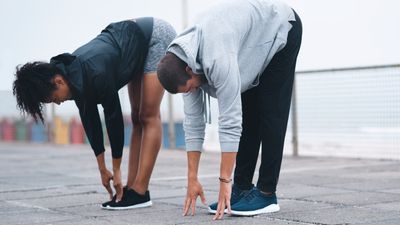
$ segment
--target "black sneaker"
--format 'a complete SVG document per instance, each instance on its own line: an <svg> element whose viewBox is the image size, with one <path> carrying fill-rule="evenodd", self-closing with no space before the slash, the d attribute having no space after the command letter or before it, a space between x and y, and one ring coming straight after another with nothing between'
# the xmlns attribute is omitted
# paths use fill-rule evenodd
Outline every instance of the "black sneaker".
<svg viewBox="0 0 400 225"><path fill-rule="evenodd" d="M106 208L110 203L115 202L116 198L116 195L114 195L112 199L113 200L108 201L104 203L102 203L101 208ZM129 187L125 186L123 188L123 195L125 195L125 193L128 188Z"/></svg>
<svg viewBox="0 0 400 225"><path fill-rule="evenodd" d="M108 204L101 208L111 210L121 210L138 208L149 207L152 205L152 201L150 199L150 195L148 190L144 195L138 194L135 190L128 188L127 187L124 191L123 196L120 202L116 202L115 203L115 198L113 198L114 201L112 201Z"/></svg>
<svg viewBox="0 0 400 225"><path fill-rule="evenodd" d="M249 192L249 190L242 190L238 188L234 183L232 186L231 197L230 202L231 200L231 206L238 202L241 198ZM210 213L215 214L218 206L218 202L216 202L210 205L209 204L208 211ZM225 213L227 210L228 209L225 209Z"/></svg>

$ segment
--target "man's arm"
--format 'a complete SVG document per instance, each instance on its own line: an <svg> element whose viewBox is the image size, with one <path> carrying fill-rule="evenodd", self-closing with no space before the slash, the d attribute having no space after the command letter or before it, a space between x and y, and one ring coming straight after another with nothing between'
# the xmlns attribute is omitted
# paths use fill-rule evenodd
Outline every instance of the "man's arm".
<svg viewBox="0 0 400 225"><path fill-rule="evenodd" d="M185 143L186 151L202 151L205 133L205 128L204 107L203 94L203 90L197 89L198 90L188 93L183 93L184 111L185 117L183 122L183 126L185 134Z"/></svg>
<svg viewBox="0 0 400 225"><path fill-rule="evenodd" d="M221 149L220 176L220 186L217 211L213 219L222 219L224 214L225 206L230 213L231 180L231 177L236 158L236 153L238 149L242 128L241 87L241 80L240 73L235 54L227 54L210 62L209 67L205 68L209 71L209 75L211 82L216 90L216 94L219 108L219 136Z"/></svg>
<svg viewBox="0 0 400 225"><path fill-rule="evenodd" d="M235 152L223 152L221 153L220 172L220 178L228 180L232 179L231 178L232 172L236 161L236 157L237 153Z"/></svg>
<svg viewBox="0 0 400 225"><path fill-rule="evenodd" d="M187 194L184 206L184 210L183 215L188 215L190 208L193 216L195 213L195 205L197 197L200 196L202 203L206 204L203 190L201 185L198 179L198 170L202 147L204 141L205 129L203 97L203 91L199 89L195 91L190 93L183 93L184 107L185 118L183 124L184 126L188 168L187 175L188 179L187 190Z"/></svg>
<svg viewBox="0 0 400 225"><path fill-rule="evenodd" d="M188 171L188 181L187 194L186 199L184 205L184 210L183 214L184 216L188 215L190 208L192 212L192 217L195 213L195 207L197 198L199 195L202 202L202 203L206 205L206 200L204 194L204 192L202 186L198 180L198 172L199 164L201 153L200 151L189 151L188 153L187 151Z"/></svg>
<svg viewBox="0 0 400 225"><path fill-rule="evenodd" d="M188 180L197 180L198 178L198 173L199 163L201 155L201 152L199 151L189 151L191 152L187 152L188 167L188 171L187 176L188 176Z"/></svg>

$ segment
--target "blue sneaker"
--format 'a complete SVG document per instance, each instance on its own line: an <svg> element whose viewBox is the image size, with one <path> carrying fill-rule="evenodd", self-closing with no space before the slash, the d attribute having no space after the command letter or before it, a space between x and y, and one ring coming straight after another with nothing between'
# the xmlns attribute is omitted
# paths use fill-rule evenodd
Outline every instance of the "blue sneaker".
<svg viewBox="0 0 400 225"><path fill-rule="evenodd" d="M242 190L238 188L234 183L232 186L231 199L230 198L231 203L231 206L238 202L242 197L246 195L246 193L253 189L247 190ZM208 210L209 213L215 214L218 206L218 202L212 203L214 204L209 205ZM225 209L225 213L227 210L228 209Z"/></svg>
<svg viewBox="0 0 400 225"><path fill-rule="evenodd" d="M280 208L277 202L277 198L275 193L270 196L264 194L257 188L255 187L243 197L235 204L232 204L231 211L233 215L246 216L252 216L265 213L269 213L276 212L280 210Z"/></svg>

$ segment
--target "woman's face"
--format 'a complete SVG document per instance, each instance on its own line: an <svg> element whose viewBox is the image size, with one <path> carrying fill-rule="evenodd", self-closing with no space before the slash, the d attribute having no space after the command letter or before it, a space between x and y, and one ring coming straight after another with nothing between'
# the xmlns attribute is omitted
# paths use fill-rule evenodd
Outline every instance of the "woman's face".
<svg viewBox="0 0 400 225"><path fill-rule="evenodd" d="M48 103L55 103L59 105L63 102L67 100L70 100L72 96L68 83L61 75L56 75L53 79L53 81L56 86L56 88L45 102Z"/></svg>

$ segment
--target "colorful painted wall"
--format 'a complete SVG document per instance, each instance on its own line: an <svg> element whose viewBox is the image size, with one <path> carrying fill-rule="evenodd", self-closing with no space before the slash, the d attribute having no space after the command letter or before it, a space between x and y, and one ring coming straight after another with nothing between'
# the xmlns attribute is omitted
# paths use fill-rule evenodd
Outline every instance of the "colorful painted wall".
<svg viewBox="0 0 400 225"><path fill-rule="evenodd" d="M56 144L89 144L85 134L84 129L79 119L73 118L67 121L58 117L54 119L54 123L46 127L44 124L22 119L14 119L4 118L0 120L0 141L7 142L24 142L45 143L51 140ZM175 123L176 143L178 149L184 149L184 135L182 123ZM124 134L125 146L129 146L132 129L132 124L129 119L124 120L125 129ZM168 125L163 123L163 137L162 148L169 148L168 131ZM103 124L104 143L107 145L109 144L106 128L104 122ZM53 132L49 132L49 130L53 130Z"/></svg>

